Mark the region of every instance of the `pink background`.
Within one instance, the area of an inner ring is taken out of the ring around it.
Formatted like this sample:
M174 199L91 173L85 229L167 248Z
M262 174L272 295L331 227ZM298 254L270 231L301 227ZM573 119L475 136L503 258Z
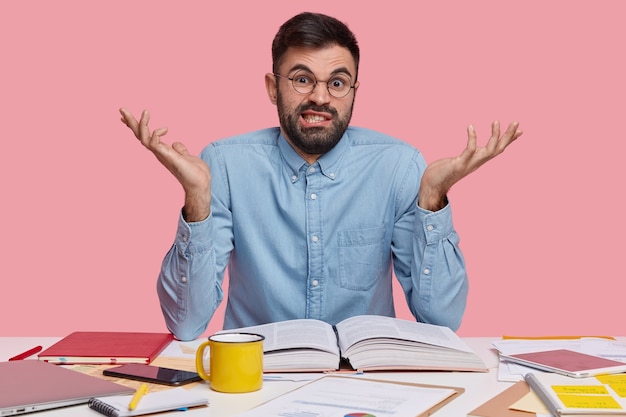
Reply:
M270 43L280 23L304 9L298 1L165 2L161 1L41 1L0 2L0 114L3 142L0 167L2 187L0 336L61 336L75 330L165 331L154 285L162 257L172 243L183 194L176 181L119 121L118 107L125 106L138 115L144 107L153 112L152 126L169 126L168 141L181 140L196 154L211 140L277 124L275 110L265 95L263 75L271 70ZM387 1L377 2L322 0L309 9L333 15L348 23L360 41L362 56L359 90L353 123L386 132L420 147L428 161L459 153L466 144L466 126L473 122L484 145L491 120L519 120L525 134L502 155L459 184L449 194L470 277L470 297L460 336L515 334L624 334L624 244L626 204L622 196L626 148L624 131L626 3L619 1L578 2L566 1ZM221 313L210 323L209 333L221 327ZM408 317L403 298L399 300L399 316Z

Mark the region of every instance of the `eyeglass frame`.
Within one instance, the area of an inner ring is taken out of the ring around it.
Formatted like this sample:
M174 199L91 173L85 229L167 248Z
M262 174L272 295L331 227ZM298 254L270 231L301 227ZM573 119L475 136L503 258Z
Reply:
M300 69L294 73L292 77L286 76L281 75L276 73L271 73L275 76L279 78L283 78L291 81L292 88L299 94L306 95L312 93L319 82L322 82L326 84L326 88L328 92L332 97L340 99L346 97L356 86L356 80L353 85L352 80L347 74L346 77L349 81L349 87L346 91L348 92L342 96L337 96L332 93L327 81L330 81L334 78L332 77L327 80L319 80L310 70ZM309 73L313 78L314 82L310 91L306 92L299 91L296 87L294 83L296 76L299 72Z

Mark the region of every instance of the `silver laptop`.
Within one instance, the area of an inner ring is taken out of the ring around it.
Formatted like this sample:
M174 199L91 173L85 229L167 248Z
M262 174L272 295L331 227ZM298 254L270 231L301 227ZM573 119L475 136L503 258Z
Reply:
M0 362L0 416L4 417L24 414L39 411L86 403L92 397L128 394L134 393L133 389L119 384L38 360L16 360L18 361Z

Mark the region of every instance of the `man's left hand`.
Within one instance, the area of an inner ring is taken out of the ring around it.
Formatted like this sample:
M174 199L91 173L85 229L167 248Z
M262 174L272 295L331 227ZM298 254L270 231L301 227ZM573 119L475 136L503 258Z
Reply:
M446 196L451 187L460 180L477 169L488 161L500 154L514 141L522 135L522 131L518 130L519 122L511 122L504 134L500 135L500 126L498 121L493 121L492 126L492 134L485 147L477 147L477 136L473 125L469 125L467 130L468 136L467 146L459 156L440 159L429 164L422 178L418 200L418 205L426 210L435 211L439 210L447 204Z

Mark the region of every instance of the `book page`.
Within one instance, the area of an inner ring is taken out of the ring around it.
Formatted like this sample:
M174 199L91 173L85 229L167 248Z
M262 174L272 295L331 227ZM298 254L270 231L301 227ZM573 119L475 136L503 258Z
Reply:
M439 326L382 316L367 316L358 316L349 318L337 324L337 328L339 335L339 344L342 351L346 352L350 346L364 339L377 338L389 338L402 339L434 345L467 352L472 352L470 348L450 329L443 326Z
M271 323L262 325L228 330L223 332L243 332L256 333L265 336L264 345L264 351L267 352L278 350L300 348L313 348L333 353L339 356L339 350L335 333L331 325L322 321L311 319L297 319L287 321Z

